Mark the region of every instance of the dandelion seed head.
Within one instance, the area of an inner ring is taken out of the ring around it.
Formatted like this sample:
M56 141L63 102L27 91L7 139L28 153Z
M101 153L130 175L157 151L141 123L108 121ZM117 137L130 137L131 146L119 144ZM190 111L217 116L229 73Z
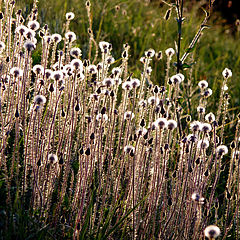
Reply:
M82 71L83 69L83 64L81 60L79 59L74 59L71 61L71 65L75 68L74 69Z
M113 64L115 60L112 56L108 56L105 61L107 61L105 62L109 65Z
M99 41L99 46L102 53L108 53L109 51L110 43L109 43L105 41L101 41L100 43Z
M148 104L151 105L158 105L160 101L158 97L152 96L148 98Z
M112 69L112 75L113 73L115 77L119 77L122 71L123 70L119 67L116 67Z
M25 38L31 40L34 36L35 38L35 34L37 34L32 30L28 28L27 28L25 32L24 31L24 36Z
M132 78L131 81L132 87L135 88L139 87L140 85L140 80L136 78Z
M138 104L140 107L145 108L147 105L147 101L142 99L142 100L139 101Z
M208 88L204 91L203 96L207 98L211 96L212 94L212 89Z
M202 126L201 131L205 132L206 133L211 131L212 129L212 128L211 124L207 123L202 123Z
M219 227L218 227L214 225L210 225L208 226L204 229L204 233L205 237L207 237L209 239L213 239L217 238L220 234L220 230Z
M180 76L176 74L177 75L173 75L170 79L171 82L175 84L180 84L182 80Z
M132 82L128 81L126 81L122 84L122 88L125 90L129 90L128 91L132 89Z
M196 143L198 140L197 136L194 134L189 134L187 137L187 141L189 142Z
M53 71L52 74L52 79L56 80L57 81L61 80L62 78L63 80L63 72L60 70L56 70L58 71Z
M168 122L166 118L159 118L155 121L157 126L161 129L163 129L167 127L168 126Z
M36 75L41 74L43 75L44 71L44 67L41 65L38 64L32 67L34 68L32 69L33 71Z
M108 119L108 118L107 114L103 114L99 113L96 117L97 122L98 121L102 121L101 120L106 122Z
M25 35L24 34L27 30L28 28L27 27L23 25L19 25L16 29L15 32L21 35Z
M190 129L194 132L198 131L202 129L202 123L198 121L194 121L190 123Z
M205 112L205 107L204 107L200 105L200 106L197 107L197 112L201 114L204 114Z
M105 86L109 87L113 86L115 82L114 83L114 79L110 78L105 78L103 81L103 85L107 85Z

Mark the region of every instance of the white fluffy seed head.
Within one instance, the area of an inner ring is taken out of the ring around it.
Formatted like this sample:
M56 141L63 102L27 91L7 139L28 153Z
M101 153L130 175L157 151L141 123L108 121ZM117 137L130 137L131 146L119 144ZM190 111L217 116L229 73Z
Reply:
M76 34L73 32L70 31L65 34L65 38L70 42L72 42L76 40Z
M57 44L58 43L62 40L62 36L60 34L56 33L54 34L52 34L51 37L53 42Z
M124 152L126 153L130 153L132 150L134 153L135 149L132 145L126 145L124 148Z
M132 120L134 117L135 116L134 113L130 112L132 111L128 111L124 113L124 119L127 120Z
M155 54L155 50L154 49L150 49L146 51L145 52L145 56L148 58L153 58Z
M34 31L37 31L39 29L40 25L38 21L34 20L35 21L29 21L27 27L28 25L28 28Z
M207 122L212 123L214 120L215 122L215 115L211 112L207 114L206 113L205 119Z
M225 79L229 79L228 78L232 77L232 71L230 69L226 68L225 68L222 73L222 74Z
M156 122L156 126L157 125L159 129L163 129L167 127L168 123L167 119L165 118L159 118L154 122Z
M212 130L212 126L208 123L202 123L202 127L201 130L206 133L211 131Z
M209 146L209 141L206 139L198 141L197 148L200 149L207 149Z
M66 20L70 20L69 21L74 19L75 15L73 12L70 12L66 13Z
M79 58L82 54L80 53L82 52L81 49L80 49L76 47L74 49L73 47L70 51L70 55L73 57Z
M204 89L208 87L208 82L205 80L201 80L198 84L199 88Z
M228 153L228 149L227 146L223 145L219 145L216 149L216 153L220 156L222 156Z
M173 48L170 48L166 49L165 53L167 56L167 57L171 59L174 54L175 54L175 50Z
M44 105L46 102L46 97L42 95L38 95L34 97L34 103L37 105Z
M23 73L23 70L17 67L13 67L12 69L11 67L10 74L12 74L15 78L19 77L22 77Z
M190 123L190 129L194 132L198 131L202 129L202 123L198 121L194 121Z
M57 163L58 159L58 158L56 154L49 154L48 157L48 161L52 164L53 164Z
M79 71L82 71L83 69L83 64L81 60L79 59L73 59L71 62L71 66L72 64L73 68Z
M210 225L206 227L204 231L205 238L206 237L209 239L215 239L219 236L221 231L220 231L219 227L218 227L214 225Z
M168 120L167 122L167 126L169 130L175 130L173 129L177 128L177 122L174 120Z

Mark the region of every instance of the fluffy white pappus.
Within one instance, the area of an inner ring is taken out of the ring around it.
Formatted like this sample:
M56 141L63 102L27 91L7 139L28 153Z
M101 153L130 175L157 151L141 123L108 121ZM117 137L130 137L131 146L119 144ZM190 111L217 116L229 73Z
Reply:
M229 79L228 78L232 77L232 71L230 69L226 68L225 68L222 73L222 74L225 79Z
M200 131L202 128L202 123L198 121L194 121L190 123L190 128L193 132Z
M66 13L66 20L70 20L69 21L74 19L75 15L73 12L70 12Z
M148 98L148 104L151 105L158 105L160 101L158 97L154 96L152 96Z
M36 65L34 65L32 69L35 74L37 75L41 74L42 76L44 73L44 67L42 65L38 64Z
M210 225L208 226L204 229L204 233L205 237L207 237L209 239L215 239L219 236L221 232L219 228L220 227L218 227L214 225Z
M76 34L74 32L70 31L66 33L65 34L65 38L69 41L67 42L72 42L76 40Z
M154 49L150 49L146 51L145 52L145 56L148 58L153 58L155 54L155 50Z
M81 60L79 59L73 59L71 62L71 64L74 68L75 70L82 71L83 69L83 64Z
M40 25L38 21L34 20L33 21L29 21L27 27L28 25L28 28L34 31L37 31L40 27Z
M132 87L135 88L139 87L140 85L140 80L136 78L132 78L131 81Z
M173 129L177 128L177 122L174 120L168 120L167 122L167 126L169 130L175 130Z
M17 67L13 67L12 69L11 67L10 74L13 75L16 79L18 77L22 77L23 75L23 70Z
M56 33L54 34L52 34L51 37L52 41L56 44L60 42L62 40L62 36L60 34Z
M223 145L219 145L216 149L216 153L220 156L226 155L228 153L228 149L227 146Z
M166 53L167 57L171 59L174 54L175 54L175 50L173 48L169 48L165 50L165 55Z
M207 149L209 146L209 141L206 139L202 140L202 139L198 141L197 146L198 149Z
M215 115L211 112L207 114L206 113L205 119L207 122L212 123L214 120L215 122Z
M125 90L131 90L132 88L132 82L130 81L126 81L122 84L122 88Z
M205 80L201 80L201 82L200 80L198 84L199 88L204 89L208 87L208 82Z
M134 117L135 116L134 113L133 113L130 111L126 111L124 114L124 119L127 120L132 120Z
M37 95L33 98L35 99L33 100L36 105L44 105L46 102L46 97L42 95Z
M80 48L75 47L70 50L70 55L73 57L79 58L82 54L82 52Z
M101 41L100 43L99 41L99 46L102 53L108 53L111 49L111 44L105 41Z

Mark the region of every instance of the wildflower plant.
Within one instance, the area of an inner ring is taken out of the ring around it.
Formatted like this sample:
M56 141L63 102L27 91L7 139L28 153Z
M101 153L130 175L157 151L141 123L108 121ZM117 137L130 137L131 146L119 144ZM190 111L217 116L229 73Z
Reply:
M198 41L204 26L200 28L186 51L181 58L181 31L183 19L183 1L168 6L177 10L178 33L177 49L170 47L157 53L152 49L146 50L141 58L142 73L129 72L129 59L131 55L131 46L124 43L121 56L113 56L113 45L106 41L97 41L93 30L91 2L87 0L85 5L89 20L89 30L88 55L82 54L82 50L77 44L77 36L71 29L71 22L76 16L71 12L67 13L64 31L60 33L52 33L47 25L41 25L38 21L37 1L35 1L29 17L24 18L20 10L15 10L14 2L4 1L4 18L1 19L0 56L2 67L0 73L0 125L1 129L0 182L1 198L0 203L3 227L0 231L5 239L23 238L96 239L204 239L226 238L229 234L238 240L239 234L239 119L235 116L230 123L228 109L230 98L227 86L232 74L230 69L223 70L223 80L218 108L215 114L208 104L213 92L206 80L200 79L196 86L190 81L191 71L185 61ZM158 86L152 78L152 63L162 58L162 53L166 54L165 86ZM229 125L234 133L230 144L225 139ZM36 63L33 58L36 49L40 49L41 60ZM175 13L169 12L165 16L166 20ZM224 186L223 190L219 189L220 184ZM203 25L208 18L207 14Z

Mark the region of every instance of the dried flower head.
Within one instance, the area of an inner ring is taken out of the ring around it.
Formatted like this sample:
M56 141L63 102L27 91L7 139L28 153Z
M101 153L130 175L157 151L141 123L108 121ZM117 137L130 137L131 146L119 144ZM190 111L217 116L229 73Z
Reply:
M134 117L135 116L134 113L130 112L132 111L128 111L124 113L124 119L127 120L132 120Z
M110 43L104 41L100 41L102 42L99 42L99 46L101 50L102 53L108 53L109 52L110 44Z
M51 35L52 40L55 44L59 43L62 39L62 36L59 34L56 33Z
M203 114L205 113L205 107L201 106L198 106L197 108L197 112Z
M206 227L204 231L204 235L209 239L216 239L220 234L220 230L217 226L213 225L210 225Z
M202 127L201 130L206 133L206 132L210 132L212 130L212 126L208 123L202 123Z
M135 88L139 87L140 85L140 80L136 78L132 78L131 81L132 87Z
M197 148L200 149L207 149L209 146L209 141L206 139L198 141Z
M33 51L36 47L36 45L31 41L27 40L26 42L25 40L24 47L28 52L29 52Z
M126 81L122 84L122 88L125 90L131 90L132 88L132 82L130 81Z
M155 50L154 49L150 49L146 51L145 52L145 56L148 58L153 58L155 54Z
M72 42L76 40L76 34L73 32L70 31L65 34L65 38L70 42Z
M32 69L33 71L36 75L41 74L43 75L44 71L44 67L42 65L38 64L32 67L34 68Z
M81 60L79 59L74 59L71 61L71 65L75 68L74 69L81 71L83 70L83 64Z
M211 122L215 121L215 115L211 112L209 113L205 116L205 120L210 123L213 123Z
M10 74L11 74L15 77L13 78L21 77L23 74L23 70L17 67L13 67L12 69L11 67Z
M167 127L168 123L167 119L165 118L159 118L155 121L157 126L161 129L163 129Z
M203 96L207 98L211 96L212 94L212 89L208 88L204 91Z
M135 148L133 147L134 146L128 145L124 147L124 152L128 153L136 151L135 150Z
M190 123L190 129L194 132L198 131L202 129L202 123L198 121L192 121L194 122Z

